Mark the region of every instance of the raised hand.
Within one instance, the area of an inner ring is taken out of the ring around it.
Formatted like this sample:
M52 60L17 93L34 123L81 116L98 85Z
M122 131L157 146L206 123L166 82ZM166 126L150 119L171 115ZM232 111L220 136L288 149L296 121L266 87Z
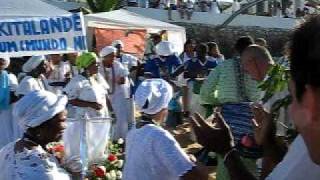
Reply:
M197 137L198 142L205 147L212 151L216 152L220 154L224 154L231 150L234 146L234 141L230 128L226 123L220 113L215 113L215 115L212 119L213 125L208 124L200 115L196 113L192 118L191 116L191 123L193 127L195 133Z
M275 126L272 120L272 115L264 110L264 108L259 104L255 104L253 105L252 106L252 110L254 115L254 119L252 119L252 120L254 127L254 134L256 142L259 145L266 145L269 141L270 143L270 138L274 138L271 136L274 136L275 132Z

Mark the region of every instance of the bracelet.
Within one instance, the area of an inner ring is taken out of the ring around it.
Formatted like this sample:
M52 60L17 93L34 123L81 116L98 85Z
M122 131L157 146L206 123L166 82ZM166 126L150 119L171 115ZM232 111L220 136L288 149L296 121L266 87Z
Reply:
M224 156L223 161L225 163L227 159L232 153L233 152L237 150L234 148L233 148L227 152Z

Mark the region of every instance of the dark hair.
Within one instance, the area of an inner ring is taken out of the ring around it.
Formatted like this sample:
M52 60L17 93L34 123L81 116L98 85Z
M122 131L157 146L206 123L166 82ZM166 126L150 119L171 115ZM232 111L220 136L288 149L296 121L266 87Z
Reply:
M218 47L217 43L213 42L208 42L207 45L209 49L209 51L213 49L213 48L217 48Z
M196 50L198 55L202 54L200 55L206 55L208 52L208 47L205 43L201 43L197 46Z
M250 45L254 44L254 41L252 37L250 36L241 36L237 41L235 45L235 48L239 54L243 54L241 53Z
M316 88L320 88L320 26L320 16L316 15L311 17L304 23L298 28L294 32L291 41L289 51L290 67L290 71L292 79L295 83L296 94L295 95L299 101L300 101L305 90L305 87L307 84Z
M152 39L157 40L161 40L161 38L162 40L161 35L157 34L153 34L152 37Z
M186 47L189 45L196 44L196 41L192 39L188 39L185 43L184 46L184 50L186 50Z

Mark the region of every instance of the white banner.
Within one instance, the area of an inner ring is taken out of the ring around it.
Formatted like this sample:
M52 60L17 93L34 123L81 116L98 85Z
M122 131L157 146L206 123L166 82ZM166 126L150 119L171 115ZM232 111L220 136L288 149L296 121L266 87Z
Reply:
M0 55L5 54L12 57L27 56L37 55L54 54L77 52L87 51L86 35L82 13L74 13L74 14L51 17L42 17L28 18L10 19L0 20Z

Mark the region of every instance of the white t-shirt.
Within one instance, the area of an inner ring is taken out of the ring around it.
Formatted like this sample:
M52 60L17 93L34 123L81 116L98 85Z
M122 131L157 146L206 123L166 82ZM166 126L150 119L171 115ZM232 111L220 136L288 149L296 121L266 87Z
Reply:
M299 135L294 141L289 149L288 153L286 155L283 160L279 163L273 171L266 179L267 180L319 180L320 178L320 166L313 163L309 155L307 148L301 135Z
M109 87L107 83L104 79L100 74L98 74L94 77L90 77L89 79L81 75L77 75L73 78L72 79L63 90L67 95L70 100L75 99L79 99L85 101L92 102L96 102L102 105L103 107L100 111L87 107L76 107L76 115L73 117L77 117L79 118L83 117L86 113L90 117L108 117L108 109L106 103L106 95L107 97Z
M127 137L126 152L126 159L123 174L123 180L178 180L187 172L192 169L194 165L189 159L186 153L182 149L171 134L167 131L155 125L150 124L138 129L134 129L129 132Z

